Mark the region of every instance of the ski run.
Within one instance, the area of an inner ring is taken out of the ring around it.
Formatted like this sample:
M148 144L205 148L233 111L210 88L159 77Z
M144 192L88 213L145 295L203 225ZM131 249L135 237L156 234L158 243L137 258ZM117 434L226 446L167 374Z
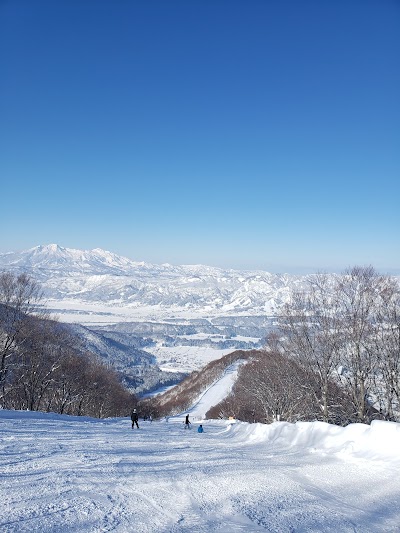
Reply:
M90 532L224 532L400 532L400 424L374 421L371 425L354 424L343 428L319 422L290 424L282 421L267 425L225 421L201 421L192 413L192 428L185 431L182 416L160 421L139 421L140 429L131 430L130 418L102 420L32 412L0 411L1 442L0 451L0 531L5 533ZM201 422L205 433L199 434L196 429Z

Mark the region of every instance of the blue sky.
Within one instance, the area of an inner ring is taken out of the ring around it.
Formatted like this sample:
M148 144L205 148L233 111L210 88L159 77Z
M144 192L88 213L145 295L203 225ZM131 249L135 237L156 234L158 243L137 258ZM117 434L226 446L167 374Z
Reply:
M56 243L71 248L103 248L139 261L179 264L200 263L231 268L260 269L278 272L340 271L350 266L371 264L383 272L400 272L400 3L394 0L234 1L38 0L0 0L0 173L1 179L0 252L25 249L40 244Z

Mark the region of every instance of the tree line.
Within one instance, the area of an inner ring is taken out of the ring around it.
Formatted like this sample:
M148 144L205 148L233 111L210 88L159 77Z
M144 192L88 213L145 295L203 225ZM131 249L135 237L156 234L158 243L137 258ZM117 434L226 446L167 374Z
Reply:
M320 274L309 278L306 290L294 292L290 303L285 308L279 324L282 340L281 347L283 351L298 362L305 369L314 372L318 380L318 396L323 420L329 420L334 400L330 398L330 387L337 385L346 393L350 401L352 420L365 422L378 415L387 420L393 420L399 417L400 387L400 286L394 278L378 274L372 267L355 267L336 277Z
M0 274L0 408L7 409L49 411L63 414L91 416L95 417L126 416L135 400L132 394L124 388L114 370L104 365L92 354L84 350L78 338L72 334L66 326L51 318L43 305L43 294L39 284L26 274L17 275L6 272Z

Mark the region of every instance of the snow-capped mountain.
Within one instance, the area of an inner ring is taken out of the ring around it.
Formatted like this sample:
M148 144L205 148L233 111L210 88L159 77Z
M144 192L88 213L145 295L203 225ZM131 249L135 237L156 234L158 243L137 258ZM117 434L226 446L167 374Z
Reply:
M301 283L302 277L272 274L262 271L246 271L228 270L200 265L191 265L174 266L167 264L157 265L134 261L100 249L85 251L66 248L53 244L43 246L38 246L25 251L0 254L0 270L7 270L17 272L27 272L40 282L48 299L59 301L72 300L84 303L129 307L133 308L148 307L198 312L204 315L219 313L234 315L243 313L268 315L275 314L288 296L290 288Z
M135 263L125 258L119 256L110 252L99 249L94 249L90 251L77 250L62 247L56 244L49 245L39 246L20 252L12 252L4 254L0 254L0 264L3 268L7 267L20 269L25 271L30 270L40 275L42 271L46 278L52 273L58 273L62 275L70 275L73 273L85 273L90 275L103 274L109 274L116 275L120 273L125 274L141 263Z

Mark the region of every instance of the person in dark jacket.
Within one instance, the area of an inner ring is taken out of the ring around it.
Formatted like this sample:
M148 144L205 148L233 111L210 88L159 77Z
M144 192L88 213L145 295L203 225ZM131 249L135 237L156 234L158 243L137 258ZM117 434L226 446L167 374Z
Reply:
M189 420L189 414L187 414L185 420L185 429L189 429L190 428L190 424L191 424Z
M135 424L139 430L138 419L138 415L136 409L132 409L134 410L131 413L132 429L134 428Z

